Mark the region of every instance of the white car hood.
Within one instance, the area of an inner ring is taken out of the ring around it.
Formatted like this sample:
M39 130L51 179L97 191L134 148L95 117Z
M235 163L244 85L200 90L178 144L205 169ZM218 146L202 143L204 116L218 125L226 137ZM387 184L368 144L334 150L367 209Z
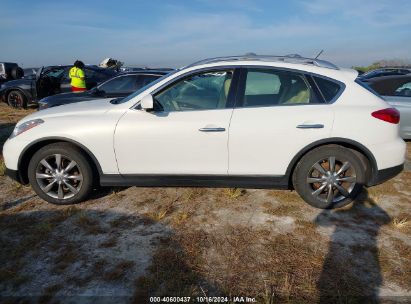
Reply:
M59 106L48 109L42 110L31 114L22 119L18 124L22 123L29 120L41 118L41 119L58 117L65 116L91 115L96 115L104 113L118 105L109 102L114 98L105 99L101 99L81 102L64 105Z

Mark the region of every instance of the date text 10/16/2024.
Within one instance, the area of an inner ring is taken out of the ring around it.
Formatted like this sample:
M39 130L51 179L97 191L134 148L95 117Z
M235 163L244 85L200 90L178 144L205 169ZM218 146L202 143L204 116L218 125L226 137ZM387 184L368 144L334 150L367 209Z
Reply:
M205 296L199 297L178 297L172 296L174 297L150 297L149 299L150 303L256 303L256 299L253 297L233 296L235 297L209 297Z

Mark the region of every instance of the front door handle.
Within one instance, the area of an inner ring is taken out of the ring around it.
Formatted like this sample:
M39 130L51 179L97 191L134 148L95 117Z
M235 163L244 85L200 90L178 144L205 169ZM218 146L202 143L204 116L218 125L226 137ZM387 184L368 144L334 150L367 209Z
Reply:
M202 127L204 128L200 128L199 131L204 132L224 132L225 130L225 128L219 127Z
M324 128L324 125L322 124L301 124L296 126L298 127L296 128L303 129L317 129Z

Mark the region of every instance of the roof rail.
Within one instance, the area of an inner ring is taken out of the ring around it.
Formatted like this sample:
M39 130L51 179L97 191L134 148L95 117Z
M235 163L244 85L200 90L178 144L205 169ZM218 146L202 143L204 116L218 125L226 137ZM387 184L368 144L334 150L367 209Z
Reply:
M199 65L219 62L232 61L263 61L270 62L268 61L282 62L304 64L311 65L338 70L339 68L334 64L324 60L303 57L297 54L292 54L283 56L271 55L257 55L253 53L249 53L247 54L238 56L234 56L218 57L201 60L191 64L185 67L191 67Z

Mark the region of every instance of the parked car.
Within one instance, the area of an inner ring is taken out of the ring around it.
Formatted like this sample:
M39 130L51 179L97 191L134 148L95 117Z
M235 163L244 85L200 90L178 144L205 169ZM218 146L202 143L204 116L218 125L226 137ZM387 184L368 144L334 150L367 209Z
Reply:
M373 186L395 176L403 169L406 145L398 135L399 113L378 96L355 81L357 74L354 70L341 69L328 62L315 59L252 55L246 56L217 58L201 61L162 77L123 99L90 101L48 109L34 113L19 121L3 149L7 174L23 184L29 183L40 197L51 203L60 204L76 203L86 199L93 186L197 186L295 189L306 202L318 208L334 208L349 204L360 192L363 186Z
M23 78L24 74L23 70L19 67L17 63L5 62L0 62L0 86L4 83L8 81Z
M156 68L138 67L122 67L119 69L123 72L128 72L145 71L155 70L159 71L170 72L174 70L175 69L169 68Z
M23 69L24 73L24 78L27 79L35 79L37 72L38 68L25 68Z
M411 139L411 73L410 75L392 76L387 76L375 78L369 80L368 85L385 99L388 103L394 107L401 113L400 130L400 136L405 139Z
M137 72L131 72L121 73L95 87L92 89L84 92L76 93L63 93L43 98L38 102L39 106L39 110L61 105L66 104L90 100L106 98L113 98L124 97L131 94L142 87L168 73L160 70L142 70Z
M25 108L30 103L34 103L44 97L64 92L71 92L70 80L68 75L69 70L72 66L67 65L65 66L49 66L38 70L36 76L17 80L9 81L1 86L0 91L0 99L13 107L20 108ZM112 70L100 68L95 66L87 66L84 68L86 77L86 85L89 90L94 87L99 83L104 81L110 78L116 74L116 72Z
M372 70L371 71L364 73L358 77L361 81L367 81L373 78L378 77L384 76L399 75L404 75L409 74L411 73L411 69L405 68L382 68L378 69Z

